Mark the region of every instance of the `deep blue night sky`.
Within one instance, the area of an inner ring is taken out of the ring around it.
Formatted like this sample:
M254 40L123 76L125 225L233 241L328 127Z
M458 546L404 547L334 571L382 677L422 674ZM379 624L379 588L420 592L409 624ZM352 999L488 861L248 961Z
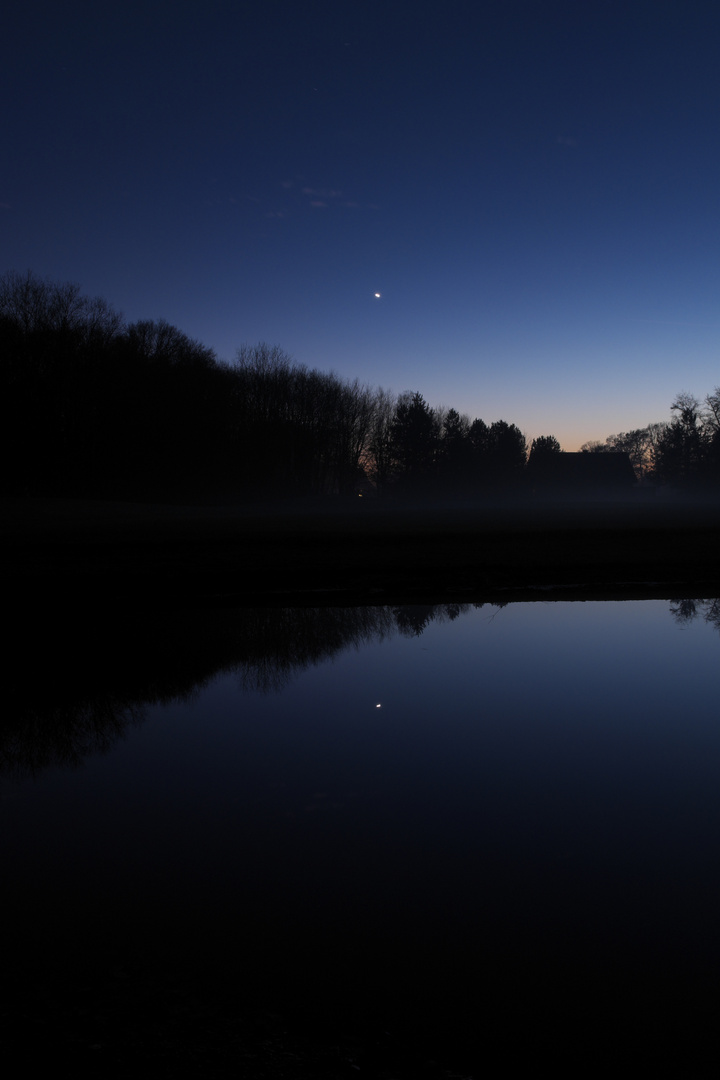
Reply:
M586 441L666 418L680 389L703 396L719 383L720 286L720 6L713 0L570 0L496 0L469 2L225 2L21 3L11 0L1 34L0 272L13 269L80 283L85 293L104 296L130 319L165 318L230 360L239 345L263 340L281 346L299 362L397 391L418 390L429 400L479 417L516 423L529 437L552 432L569 451Z

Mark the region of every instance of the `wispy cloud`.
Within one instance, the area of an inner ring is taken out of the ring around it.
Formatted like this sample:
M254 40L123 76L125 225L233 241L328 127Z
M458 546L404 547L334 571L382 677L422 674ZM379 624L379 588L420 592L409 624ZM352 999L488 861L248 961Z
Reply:
M341 191L330 189L303 187L301 190L304 195L325 199L334 199L338 198L342 195Z
M278 182L277 187L287 194L288 203L267 211L264 217L279 219L290 217L293 210L303 206L307 206L313 209L327 209L333 205L346 209L358 209L365 205L372 210L377 208L372 204L363 204L354 199L345 197L343 190L327 187L316 187L308 184L302 176L297 176L293 178L286 178Z

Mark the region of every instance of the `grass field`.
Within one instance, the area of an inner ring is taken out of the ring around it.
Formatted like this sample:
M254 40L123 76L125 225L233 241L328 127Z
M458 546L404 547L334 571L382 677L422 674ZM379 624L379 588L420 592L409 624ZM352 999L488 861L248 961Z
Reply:
M0 504L0 526L3 586L6 595L48 595L71 592L105 595L250 602L311 598L353 602L424 597L486 598L551 590L584 595L706 589L720 579L720 500L642 499L619 501L521 501L475 505L387 506L358 501L244 507L232 506L193 507L62 500L9 500Z

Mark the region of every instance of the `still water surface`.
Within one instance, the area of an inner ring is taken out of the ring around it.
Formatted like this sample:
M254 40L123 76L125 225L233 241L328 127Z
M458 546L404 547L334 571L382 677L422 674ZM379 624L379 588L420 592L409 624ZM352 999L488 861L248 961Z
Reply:
M636 1001L661 982L696 990L714 981L720 952L720 729L720 603L640 601L294 611L227 612L202 616L202 663L188 676L193 636L153 626L139 656L120 654L120 665L145 665L135 682L109 664L87 700L69 684L88 667L75 657L74 675L62 680L63 705L55 705L51 686L18 717L2 743L2 857L11 917L37 967L97 958L101 964L203 964L236 982L239 993L360 997L399 1010L409 1001L418 1015L438 1002L467 1002L492 1025L522 1013L524 992L568 1006L591 993L594 1013L607 1001ZM41 657L33 677L43 683Z

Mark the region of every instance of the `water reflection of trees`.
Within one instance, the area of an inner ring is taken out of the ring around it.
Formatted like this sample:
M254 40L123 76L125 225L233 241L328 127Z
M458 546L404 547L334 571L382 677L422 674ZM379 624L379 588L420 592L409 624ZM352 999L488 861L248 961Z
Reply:
M670 611L676 622L680 625L686 625L699 617L720 632L720 598L700 599L691 599L685 598L671 601Z
M450 604L389 607L256 608L203 611L85 613L84 617L63 612L45 613L40 620L34 611L18 620L12 645L6 647L7 670L13 673L6 687L4 717L0 726L0 773L30 775L52 764L75 768L90 754L107 751L133 725L145 720L148 708L190 698L219 673L235 673L243 691L270 692L283 690L301 670L328 660L344 650L386 640L395 634L419 637L431 622L455 619L472 605Z
M118 739L122 738L127 728L143 719L143 710L137 705L108 698L90 703L83 703L74 708L60 706L44 715L35 711L21 718L22 722L4 726L0 736L0 771L17 775L33 774L50 765L58 765L68 768L80 766L85 758L91 754L107 752Z
M242 612L247 634L242 653L232 667L237 671L242 689L265 692L278 691L284 688L299 671L316 665L347 649L385 640L395 631L394 611L387 607L358 607L353 608L303 608L257 609Z
M468 610L471 606L475 608L483 606L482 604L444 604L442 605L405 605L393 608L393 612L396 628L403 636L414 637L420 636L432 621L453 621L463 612Z

